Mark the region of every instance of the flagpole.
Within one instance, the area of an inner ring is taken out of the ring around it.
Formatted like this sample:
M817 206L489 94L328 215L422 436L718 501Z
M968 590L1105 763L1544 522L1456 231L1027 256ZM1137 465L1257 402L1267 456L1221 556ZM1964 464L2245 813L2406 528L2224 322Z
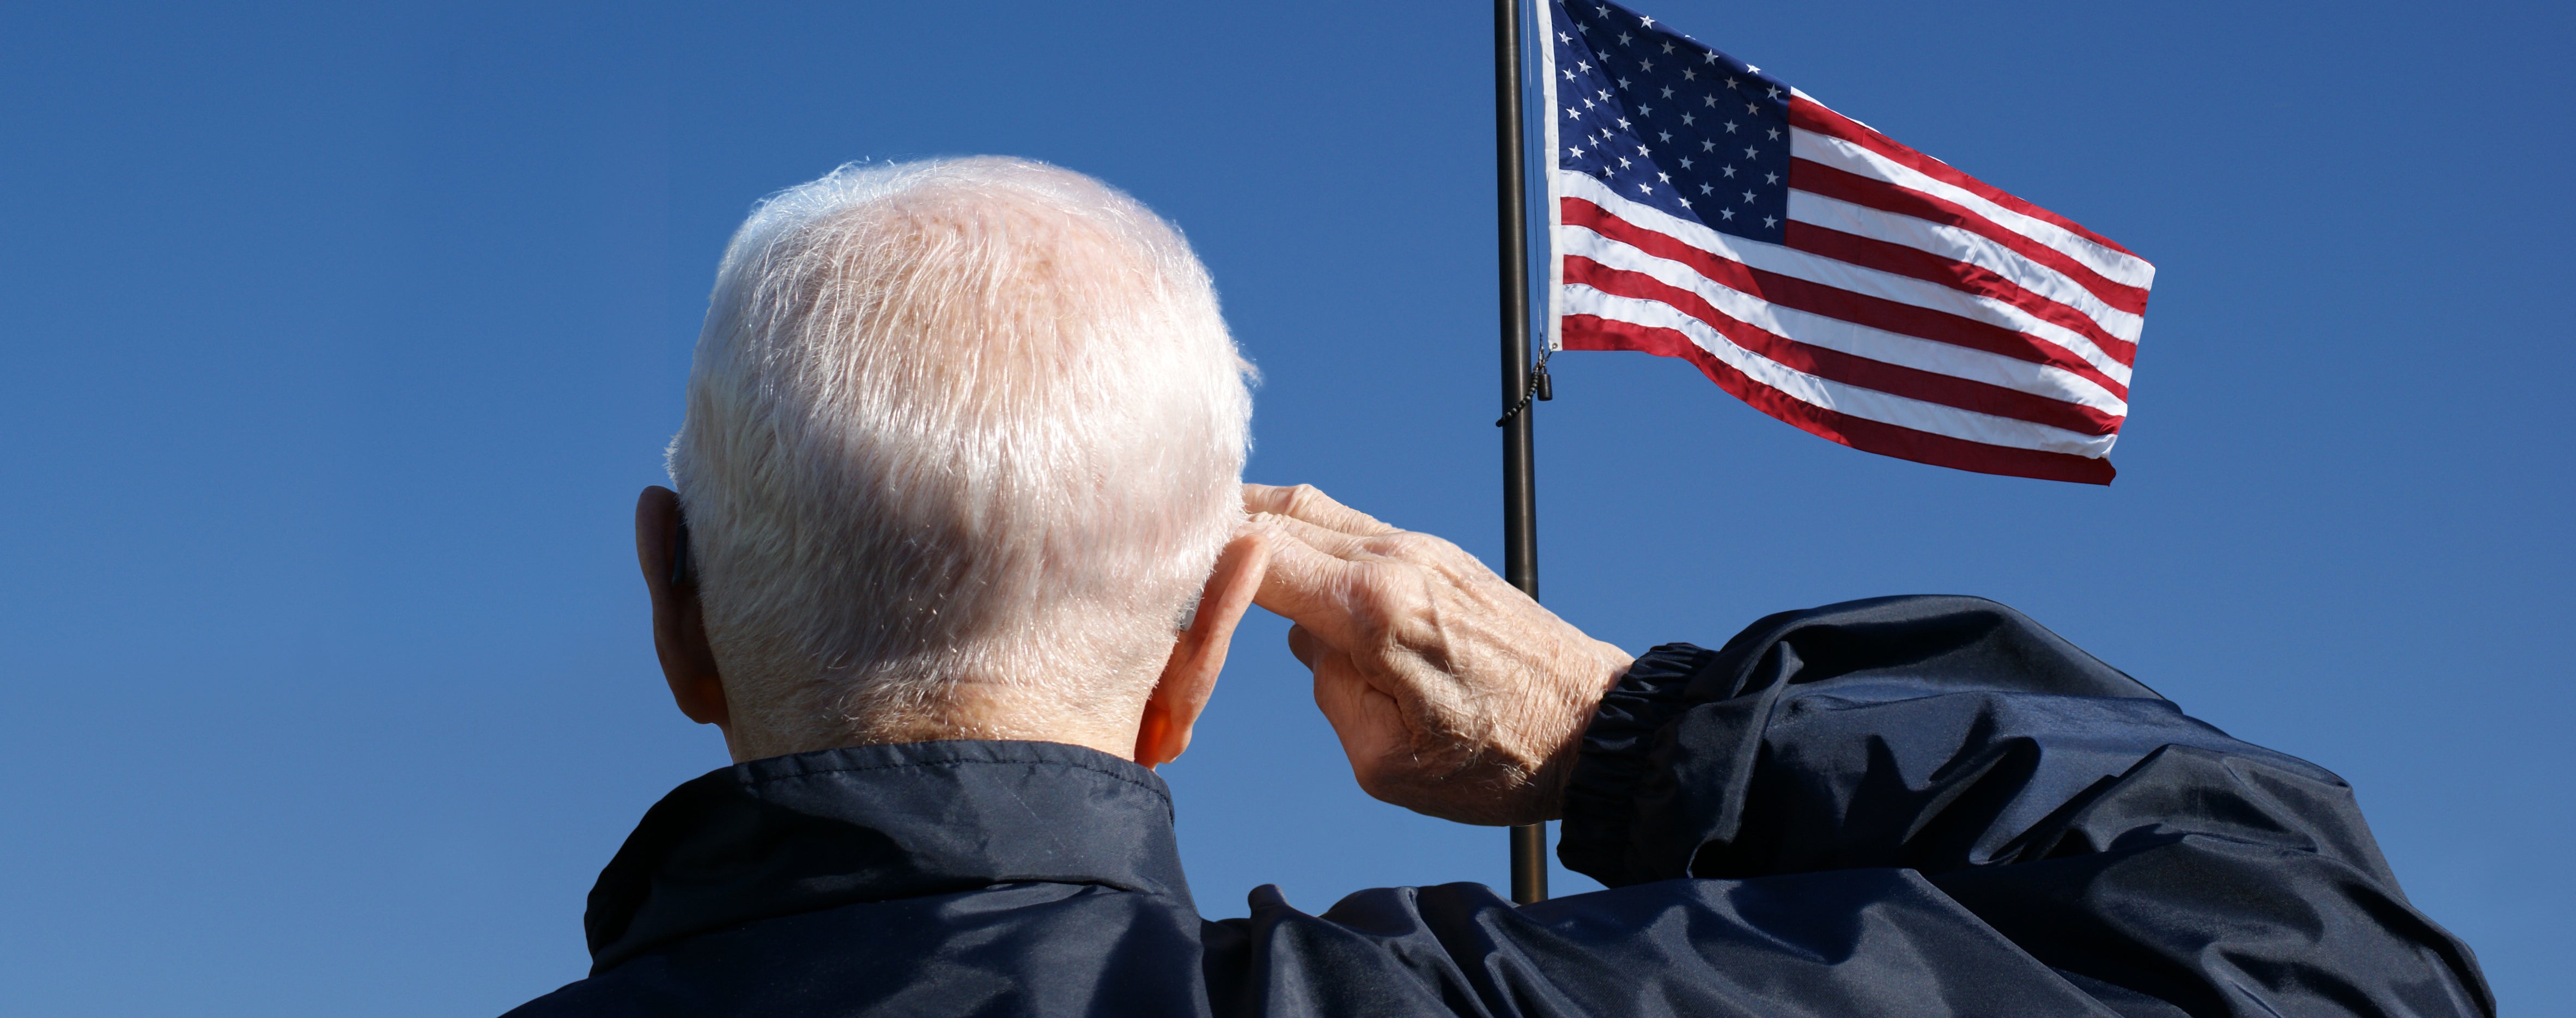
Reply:
M1495 0L1501 351L1504 513L1504 577L1535 600L1537 593L1532 405L1528 402L1531 358L1529 308L1527 213L1525 203L1519 0ZM1546 824L1513 826L1509 831L1511 900L1524 905L1547 898Z

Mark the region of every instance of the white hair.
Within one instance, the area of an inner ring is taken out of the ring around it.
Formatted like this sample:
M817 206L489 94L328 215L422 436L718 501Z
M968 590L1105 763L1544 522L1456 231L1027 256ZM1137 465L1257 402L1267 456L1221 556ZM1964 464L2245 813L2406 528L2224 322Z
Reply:
M722 260L688 385L686 419L667 457L688 524L705 621L738 731L755 756L906 737L939 723L968 686L1035 695L1096 718L1140 707L1220 551L1243 517L1238 486L1247 448L1250 370L1227 333L1209 276L1177 230L1127 195L1078 173L1030 161L985 157L851 166L763 200L734 236Z

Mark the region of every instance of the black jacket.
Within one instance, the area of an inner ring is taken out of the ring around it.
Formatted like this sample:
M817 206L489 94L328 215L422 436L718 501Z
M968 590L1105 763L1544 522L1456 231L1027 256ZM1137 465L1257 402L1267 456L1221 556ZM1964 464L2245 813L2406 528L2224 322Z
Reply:
M514 1011L513 1015L1909 1015L2493 1015L2493 1000L2468 949L2406 903L2341 779L2311 764L2234 740L2007 608L1978 599L1913 597L1858 602L1764 618L1718 651L1668 644L1642 657L1599 710L1568 795L1559 857L1612 889L1517 908L1475 884L1359 891L1318 917L1293 910L1269 887L1253 892L1249 919L1201 920L1178 865L1166 786L1148 770L1099 752L1056 744L964 741L850 748L753 761L691 780L654 806L590 894L591 976Z

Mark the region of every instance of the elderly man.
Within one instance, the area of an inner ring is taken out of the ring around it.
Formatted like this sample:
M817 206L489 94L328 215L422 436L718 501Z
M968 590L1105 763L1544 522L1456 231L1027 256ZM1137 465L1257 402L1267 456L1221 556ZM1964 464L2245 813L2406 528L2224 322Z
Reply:
M1584 636L1444 541L1391 528L1310 490L1239 486L1250 402L1206 273L1174 230L1128 198L1076 174L1020 161L973 159L845 169L764 202L725 253L669 462L678 491L647 489L637 511L638 543L663 670L680 710L721 730L736 763L683 785L652 809L597 882L586 919L593 973L516 1015L1152 1014L2455 1015L2494 1011L2468 950L2407 905L2338 778L2312 765L2233 740L2002 606L1966 598L1891 598L1771 616L1714 650L1674 643L1636 657ZM1561 858L1614 889L1517 908L1473 884L1359 892L1318 917L1257 890L1249 919L1203 921L1179 868L1160 763L1180 757L1250 603L1295 619L1290 643L1368 793L1470 824L1565 820Z

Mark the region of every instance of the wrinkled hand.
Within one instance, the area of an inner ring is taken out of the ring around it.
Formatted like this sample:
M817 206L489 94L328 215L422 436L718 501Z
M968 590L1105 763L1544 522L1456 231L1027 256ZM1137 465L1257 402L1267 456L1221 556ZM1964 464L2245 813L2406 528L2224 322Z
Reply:
M1244 486L1251 531L1262 536L1272 555L1255 603L1292 620L1289 648L1313 673L1315 699L1340 738L1360 787L1376 798L1433 816L1474 824L1528 824L1556 818L1583 731L1604 694L1631 665L1632 657L1561 620L1447 540L1392 527L1335 502L1311 486Z

